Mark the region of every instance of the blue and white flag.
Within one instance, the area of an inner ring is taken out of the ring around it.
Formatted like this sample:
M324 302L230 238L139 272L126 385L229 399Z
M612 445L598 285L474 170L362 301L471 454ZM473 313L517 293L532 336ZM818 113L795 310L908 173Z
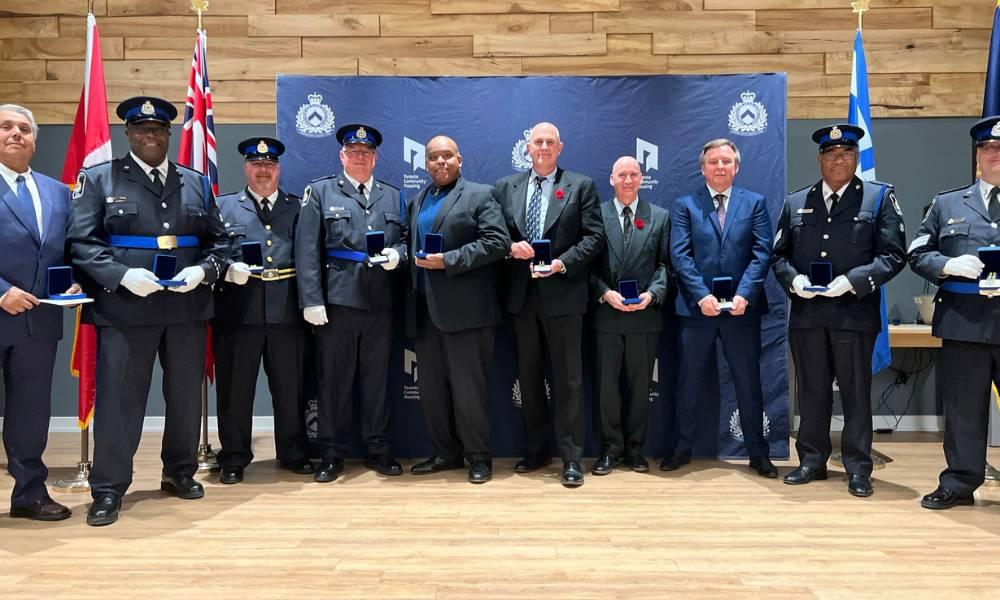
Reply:
M864 181L875 181L875 159L871 126L871 118L868 88L868 78L861 31L856 34L854 45L848 123L861 128L866 133L859 142L859 158L856 175ZM889 342L885 287L882 286L880 313L882 325L881 330L876 340L872 358L872 374L877 373L891 364L891 352Z

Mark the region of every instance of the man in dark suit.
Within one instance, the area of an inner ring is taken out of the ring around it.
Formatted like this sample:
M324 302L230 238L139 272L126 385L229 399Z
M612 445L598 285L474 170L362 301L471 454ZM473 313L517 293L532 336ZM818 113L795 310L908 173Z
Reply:
M0 368L3 374L5 405L3 440L7 458L7 469L14 479L10 512L11 517L48 521L70 518L70 509L50 499L45 482L49 471L41 458L46 446L51 408L51 383L57 347L62 335L63 309L38 303L50 293L76 292L76 290L47 290L47 269L64 264L65 236L69 212L69 189L62 183L31 170L29 164L34 153L37 128L32 113L22 106L0 105L0 263Z
M502 321L496 290L494 262L504 260L510 240L491 187L461 179L462 158L454 139L437 135L426 144L426 169L434 182L423 190L410 207L411 255L421 250L427 233L442 235L442 251L415 258L415 268L411 269L407 308L408 336L415 338L420 377L418 381L426 425L435 453L431 458L412 467L411 472L419 475L463 467L466 458L470 465L468 480L473 483L484 483L492 478L487 379L493 356L495 329Z
M937 400L944 407L944 451L948 467L940 474L938 488L922 498L921 505L929 509L948 509L954 506L974 504L974 491L984 483L991 389L1000 369L1000 293L994 290L981 290L981 282L995 272L996 264L989 254L977 252L980 247L1000 247L1000 115L979 120L970 130L976 149L976 160L982 177L973 184L938 194L909 249L909 263L914 272L940 287L934 302L933 335L943 340L937 363ZM988 268L981 256L992 263Z
M402 474L402 466L391 456L388 439L389 413L386 401L387 372L392 336L392 308L398 300L393 293L392 270L406 264L406 229L399 190L372 177L382 134L370 126L352 123L337 130L343 173L314 180L305 190L295 246L300 303L304 319L316 328L319 382L317 443L323 455L314 479L319 482L333 482L344 470L344 456L349 452L355 380L361 385L361 435L367 451L366 467L388 477ZM384 247L380 256L387 258L376 265L368 256L366 238L368 232L384 232Z
M96 325L98 345L97 382L94 422L94 458L89 480L94 501L88 513L88 525L109 525L117 520L122 498L132 481L134 455L139 445L154 361L158 358L163 370L163 388L166 410L161 456L163 464L161 490L188 500L204 496L203 486L194 479L201 421L200 391L205 369L206 323L213 315L213 294L210 286L221 278L230 246L208 179L201 174L167 160L171 121L178 112L168 101L150 97L134 97L119 104L116 114L125 121L130 154L83 170L78 177L67 235L75 267L82 273L82 286L95 301L85 308L83 317ZM154 273L165 255L176 259L177 274Z
M905 265L905 239L902 215L891 185L863 181L855 175L858 159L858 143L865 131L849 124L827 126L814 132L812 138L819 146L817 161L823 178L818 183L787 195L775 238L771 265L778 280L790 295L789 342L796 375L801 420L795 447L801 464L784 478L785 484L803 484L828 478L826 464L831 452L830 427L833 403L832 388L834 377L838 381L844 412L844 425L841 442L843 464L848 475L848 492L857 497L868 497L874 492L871 480L872 458L871 363L875 340L881 328L881 286L894 277ZM811 276L834 277L827 285L812 285Z
M720 340L734 383L744 441L751 468L764 477L777 478L777 470L769 459L769 448L763 433L763 401L760 375L761 317L769 311L763 287L768 271L772 240L771 226L765 198L761 195L732 185L740 164L740 155L735 143L725 139L717 139L704 144L699 161L706 186L677 200L672 214L671 259L678 276L679 290L675 303L677 313L681 318L681 361L676 412L677 441L674 451L661 462L661 470L676 470L690 461L696 422L696 408L702 402L718 402L718 398L705 398L705 380L716 370L716 341ZM716 297L723 287L731 287L726 298ZM731 307L719 303L731 300Z
M247 184L243 191L219 197L217 201L231 244L224 282L216 286L216 309L213 324L213 348L215 357L220 449L221 483L234 484L243 480L245 467L253 460L251 432L254 395L261 362L267 375L273 408L276 455L281 466L298 474L313 474L316 470L307 455L302 386L305 349L305 331L299 311L294 262L294 236L301 200L279 189L279 159L285 147L279 140L268 137L256 137L241 141L237 149L244 158L244 172ZM261 256L244 257L244 243L259 244Z
M591 319L596 344L595 379L595 420L602 450L591 471L596 475L610 474L620 459L635 472L647 472L650 466L641 453L645 442L650 383L657 354L659 335L663 327L662 306L667 296L669 281L669 221L667 210L639 198L642 175L639 164L634 157L624 156L615 161L610 178L616 196L601 206L604 230L607 241L590 276L591 298L596 304ZM621 387L623 373L628 391L627 398L623 401ZM625 297L633 283L637 297Z
M563 461L561 482L567 486L583 485L583 473L580 465L585 435L583 411L582 358L582 320L588 306L588 273L590 264L600 252L604 243L599 198L594 182L587 176L558 168L557 159L563 148L558 129L552 124L543 122L534 126L530 132L528 150L532 160L532 170L498 180L495 195L501 206L511 239L510 258L502 267L502 299L504 311L511 316L516 342L525 434L525 456L514 468L519 473L531 472L551 463L548 413L544 374L546 353L552 370L554 424L559 453ZM543 239L551 242L551 271L535 274L530 265L535 253L530 242Z

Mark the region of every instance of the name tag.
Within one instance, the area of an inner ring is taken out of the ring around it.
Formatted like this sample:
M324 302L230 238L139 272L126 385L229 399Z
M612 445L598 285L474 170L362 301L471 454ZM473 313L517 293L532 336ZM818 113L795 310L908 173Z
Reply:
M810 214L814 212L814 209L810 208L800 208L798 209L797 210L797 214Z
M964 218L952 218L948 219L947 224L950 225L958 223L962 223L966 221L966 219Z
M127 196L106 196L106 203L111 204L127 202Z

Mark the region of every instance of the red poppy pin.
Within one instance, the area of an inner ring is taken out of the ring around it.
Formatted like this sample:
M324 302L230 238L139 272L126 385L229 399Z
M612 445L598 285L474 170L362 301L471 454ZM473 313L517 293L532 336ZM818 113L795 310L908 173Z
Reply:
M560 200L564 199L565 194L564 190L561 188L555 190L555 197Z
M643 229L645 225L645 223L643 219L637 217L634 222L635 226L639 229Z

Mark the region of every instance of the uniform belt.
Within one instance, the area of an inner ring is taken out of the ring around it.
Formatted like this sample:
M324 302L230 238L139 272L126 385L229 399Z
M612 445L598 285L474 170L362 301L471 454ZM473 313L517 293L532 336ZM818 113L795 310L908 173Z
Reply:
M344 249L331 249L327 251L327 256L344 260L361 263L365 262L367 258L367 254L363 252L359 251Z
M265 269L261 272L252 274L249 276L266 282L271 281L277 281L284 280L296 277L296 272L295 268L285 268L283 269Z
M110 235L108 239L110 245L116 247L146 249L161 249L166 250L189 247L198 247L200 243L197 236L191 235L173 236L175 235L154 236Z
M978 283L947 281L941 284L940 289L953 293L973 295L979 295L980 291L980 287Z

